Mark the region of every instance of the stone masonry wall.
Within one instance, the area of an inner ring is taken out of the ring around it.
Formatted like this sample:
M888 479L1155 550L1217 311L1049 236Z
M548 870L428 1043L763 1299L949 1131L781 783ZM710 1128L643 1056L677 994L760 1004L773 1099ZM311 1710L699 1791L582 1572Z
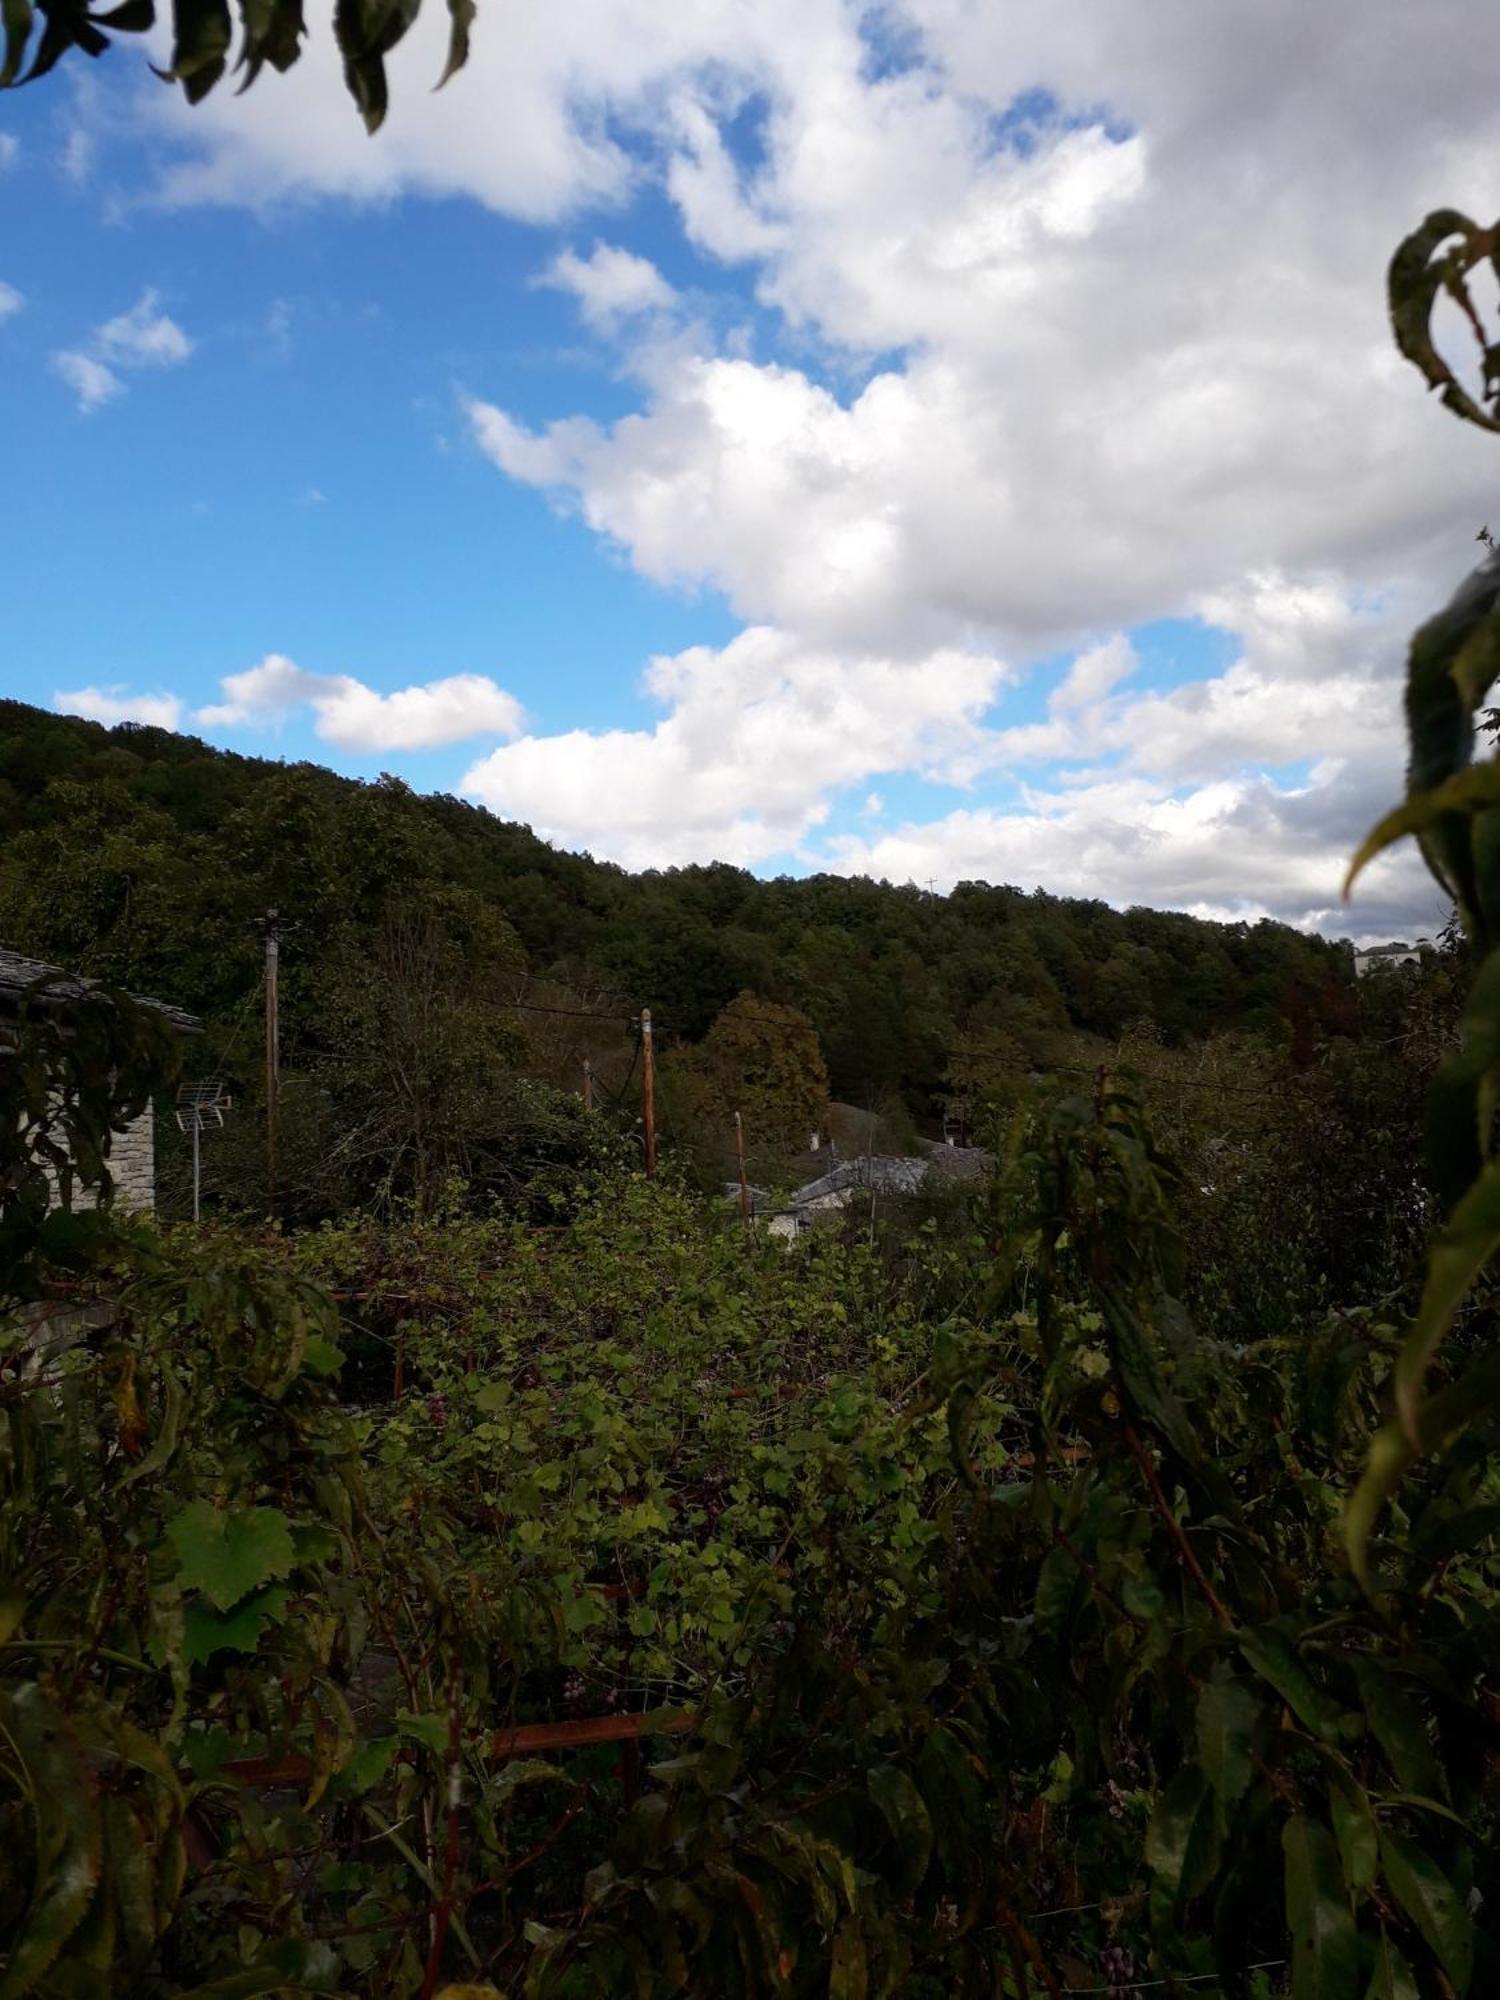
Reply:
M153 1212L155 1203L154 1138L154 1108L149 1106L124 1131L115 1135L110 1150L108 1162L113 1182L113 1203L122 1209ZM95 1206L94 1191L74 1185L73 1206L81 1210Z
M150 1105L121 1133L114 1138L109 1157L109 1164L114 1183L114 1201L120 1207L140 1211L152 1211L155 1204L154 1109Z

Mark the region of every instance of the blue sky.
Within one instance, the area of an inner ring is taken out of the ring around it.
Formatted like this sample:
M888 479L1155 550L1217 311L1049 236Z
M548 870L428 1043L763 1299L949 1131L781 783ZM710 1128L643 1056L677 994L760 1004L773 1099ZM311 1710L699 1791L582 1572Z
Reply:
M511 19L482 11L472 67L433 99L434 20L402 51L387 130L369 141L340 95L321 18L298 71L190 112L146 75L138 45L0 99L0 355L6 371L0 499L12 524L3 692L88 713L166 716L221 743L466 793L560 841L641 865L725 857L767 871L836 867L943 883L969 876L1371 933L1427 922L1433 904L1408 861L1391 863L1353 915L1335 897L1342 855L1398 783L1402 622L1459 574L1492 476L1467 439L1446 433L1385 352L1378 283L1384 255L1427 196L1484 206L1468 184L1498 162L1496 113L1391 12L1348 110L1282 88L1286 8L1215 29L1182 0L1090 11L1088 33L1045 6L881 5L694 0L668 19L637 0L517 1ZM1303 66L1348 64L1347 43L1297 15ZM1331 203L1346 221L1333 247L1312 220ZM1367 115L1386 98L1405 107L1399 129ZM1478 6L1441 0L1456 33Z

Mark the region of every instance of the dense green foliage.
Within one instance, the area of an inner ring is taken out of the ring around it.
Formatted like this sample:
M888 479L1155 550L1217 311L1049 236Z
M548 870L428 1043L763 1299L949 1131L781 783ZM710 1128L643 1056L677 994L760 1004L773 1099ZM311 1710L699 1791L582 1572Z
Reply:
M1498 765L1471 765L1474 719L1500 664L1496 569L1487 564L1412 646L1410 796L1368 846L1414 831L1458 907L1468 943L1356 996L1316 943L973 889L948 900L848 883L756 885L726 869L636 880L562 857L460 805L126 739L21 717L4 754L16 834L0 872L0 911L30 949L204 1005L228 1030L254 993L254 909L262 899L305 913L304 1074L359 1158L387 1198L299 1232L157 1228L43 1205L54 1180L107 1194L107 1134L170 1076L159 1020L104 990L66 1018L28 1002L0 1073L0 2000L323 1993L432 1996L998 1996L1163 1990L1299 2000L1462 2000L1500 1985L1500 1346L1485 1268L1500 1239L1493 1129L1500 1059ZM684 1085L808 1113L863 1017L828 1005L858 977L889 981L904 1093L1008 1124L995 1177L780 1248L675 1177L644 1181L624 1122L562 1109L572 1055L518 1022L510 983L597 1002L678 980ZM1197 1025L1173 1016L1151 965L1211 950L1223 1013ZM830 901L848 933L807 985ZM1048 960L1037 931L1078 948L1076 988ZM1032 951L1061 1013L1019 973Z
M950 1099L983 1100L997 1077L1069 1060L1144 1020L1173 1045L1235 1030L1258 1035L1304 1063L1331 1040L1363 1032L1348 952L1274 923L1224 924L972 883L947 896L841 877L764 881L724 865L636 875L549 847L527 831L450 797L418 797L393 779L365 786L316 768L244 758L150 728L98 725L0 703L0 940L32 955L167 998L208 1018L210 1060L222 1049L253 1080L260 941L253 920L273 906L292 924L283 960L283 1038L287 1069L314 1073L345 1043L343 968L376 963L388 991L404 961L430 980L436 960L464 960L468 1020L508 996L601 1010L621 1024L632 1009L651 1007L660 1042L697 1045L739 995L798 1010L813 1023L834 1099L932 1120ZM621 1028L600 1022L592 1052L605 1085L620 1088L634 1053ZM579 1062L553 1079L579 1088ZM424 912L421 950L411 935L414 911Z
M1223 1992L1281 1992L1293 1956L1299 1994L1486 1992L1495 1977L1499 1491L1489 1430L1413 1482L1366 1599L1336 1554L1339 1512L1398 1332L1362 1310L1245 1344L1197 1331L1184 1306L1175 1178L1122 1088L1037 1103L1006 1181L906 1234L819 1238L790 1257L661 1185L609 1167L581 1188L566 1232L454 1213L394 1227L362 1219L258 1248L236 1234L126 1235L89 1285L7 1335L3 1493L5 1817L7 1993L434 1992L441 1976L506 1994L1026 1994L1221 1970Z

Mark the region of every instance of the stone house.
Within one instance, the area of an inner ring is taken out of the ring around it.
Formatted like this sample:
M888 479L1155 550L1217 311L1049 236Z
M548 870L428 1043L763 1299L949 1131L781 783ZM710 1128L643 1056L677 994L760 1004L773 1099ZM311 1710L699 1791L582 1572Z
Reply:
M155 1130L154 1107L148 1107L111 1143L109 1161L116 1203L137 1210L155 1209ZM46 1004L60 1013L99 982L78 977L0 946L0 1047L7 1022L17 1018L24 995L40 981L47 981ZM158 1011L186 1035L201 1032L201 1023L192 1015L160 1001L141 998L141 1003ZM74 1199L80 1207L91 1203L92 1195L82 1190Z

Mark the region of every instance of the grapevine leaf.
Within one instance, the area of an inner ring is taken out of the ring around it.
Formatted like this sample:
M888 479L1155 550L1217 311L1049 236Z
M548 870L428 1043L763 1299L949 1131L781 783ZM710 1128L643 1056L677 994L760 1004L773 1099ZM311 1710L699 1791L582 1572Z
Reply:
M180 1582L186 1588L199 1589L219 1611L226 1611L274 1578L289 1576L296 1562L288 1521L279 1509L260 1507L226 1512L201 1499L181 1511L167 1526L166 1533L178 1556Z
M202 1664L218 1651L255 1652L262 1630L268 1620L279 1621L284 1615L292 1594L283 1586L269 1586L239 1603L227 1613L215 1613L196 1601L188 1603L184 1610L184 1656L190 1664Z

